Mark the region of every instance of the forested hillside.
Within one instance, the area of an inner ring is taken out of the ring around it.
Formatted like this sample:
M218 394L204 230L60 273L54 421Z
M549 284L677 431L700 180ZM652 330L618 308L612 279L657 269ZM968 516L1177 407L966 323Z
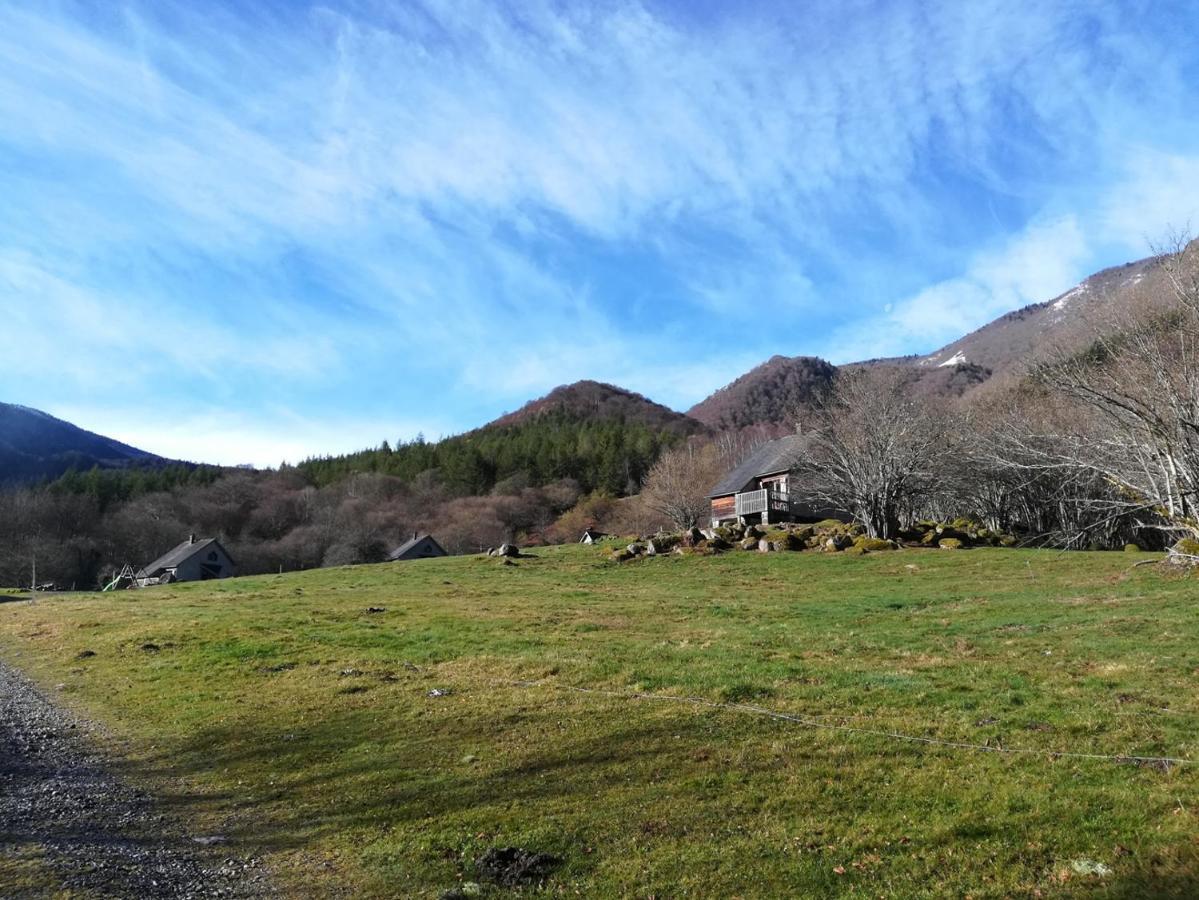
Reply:
M391 475L409 483L423 473L436 471L439 482L452 492L461 495L486 493L506 479L522 474L535 487L564 478L575 479L585 491L601 490L614 494L634 493L662 448L680 440L681 433L621 418L589 419L565 410L554 410L517 424L493 426L433 443L421 439L342 456L313 459L301 463L297 468L312 485L327 486L359 472Z
M32 482L48 478L54 478L71 469L85 470L95 466L103 468L151 467L168 464L167 460L123 443L85 430L35 409L8 403L0 403L0 485Z
M705 429L701 424L617 387L586 382L562 388L483 428L436 442L420 439L263 472L177 465L155 469L71 471L42 485L0 493L0 584L27 583L33 559L37 559L40 580L90 589L125 564L142 565L193 533L221 538L244 574L377 561L414 530L430 530L450 552L472 552L510 540L534 542L571 539L589 508L613 511L613 499L636 493L662 451ZM559 516L586 498L587 502L562 533L551 531Z

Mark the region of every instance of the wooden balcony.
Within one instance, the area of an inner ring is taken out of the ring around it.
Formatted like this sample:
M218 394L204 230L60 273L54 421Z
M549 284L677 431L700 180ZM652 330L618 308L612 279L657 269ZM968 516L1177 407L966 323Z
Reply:
M791 502L787 493L766 489L743 492L735 495L735 510L738 517L755 514L768 513L769 517L773 517L777 514L784 516L791 515Z

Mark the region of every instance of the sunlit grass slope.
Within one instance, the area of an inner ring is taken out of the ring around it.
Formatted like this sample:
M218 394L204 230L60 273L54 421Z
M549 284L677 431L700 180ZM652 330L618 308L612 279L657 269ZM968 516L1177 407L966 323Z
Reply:
M513 565L471 557L319 571L101 595L74 595L0 604L0 653L111 728L129 755L130 775L152 782L204 828L265 853L289 891L432 897L474 878L473 861L487 847L520 845L564 860L540 891L598 897L987 896L1192 895L1199 893L1199 765L1144 765L1053 756L1052 752L1199 757L1199 592L1196 581L1133 565L1129 555L1006 551L907 551L866 556L740 553L613 564L592 547L545 548ZM867 732L811 727L731 709L566 691L567 685L753 704ZM879 731L1044 753L1005 755L905 742ZM1085 860L1111 868L1105 878L1074 871Z

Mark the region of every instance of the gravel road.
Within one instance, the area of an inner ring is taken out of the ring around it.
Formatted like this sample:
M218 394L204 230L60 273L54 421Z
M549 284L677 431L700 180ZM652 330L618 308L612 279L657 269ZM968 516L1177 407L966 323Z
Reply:
M85 723L53 704L18 672L0 662L0 856L38 850L63 896L113 898L255 898L275 896L257 859L231 854L219 836L191 833L151 796L115 776L100 753L88 747ZM0 883L0 899L19 897L21 893Z

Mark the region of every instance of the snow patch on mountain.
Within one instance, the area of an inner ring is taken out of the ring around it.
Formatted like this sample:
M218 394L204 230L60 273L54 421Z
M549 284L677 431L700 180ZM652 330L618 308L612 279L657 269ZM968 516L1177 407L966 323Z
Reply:
M1070 301L1077 297L1089 292L1089 288L1086 284L1082 284L1063 295L1058 300L1053 303L1052 308L1059 311L1064 309L1069 305Z

